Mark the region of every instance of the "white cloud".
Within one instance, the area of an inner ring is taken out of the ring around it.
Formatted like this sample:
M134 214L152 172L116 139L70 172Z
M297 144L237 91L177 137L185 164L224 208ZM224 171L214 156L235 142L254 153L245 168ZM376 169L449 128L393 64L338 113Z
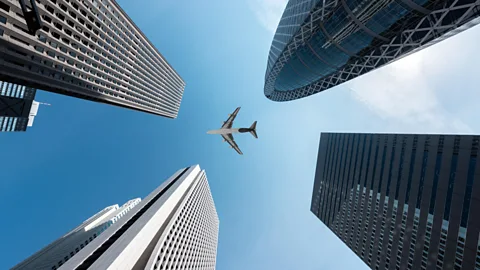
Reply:
M288 1L289 0L249 0L250 9L251 8L262 25L262 26L273 33L275 32L281 17Z
M470 123L457 114L454 108L464 106L479 99L480 95L476 93L476 98L466 96L461 103L455 101L462 92L467 93L468 89L457 89L459 80L464 79L476 65L475 61L469 61L476 52L475 46L465 46L464 44L474 43L480 33L472 28L473 32L464 33L397 61L387 66L358 78L348 83L346 87L350 88L355 98L373 111L380 117L390 122L393 127L398 130L426 132L461 133L474 133ZM463 64L461 68L455 68L459 62ZM471 77L470 80L474 81L475 77Z

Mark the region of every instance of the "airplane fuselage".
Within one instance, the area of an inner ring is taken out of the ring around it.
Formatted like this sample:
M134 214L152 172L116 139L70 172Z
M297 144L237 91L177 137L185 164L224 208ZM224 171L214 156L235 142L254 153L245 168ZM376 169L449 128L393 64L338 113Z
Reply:
M223 129L211 130L206 133L208 134L216 134L223 135L237 133L241 133L240 128L232 128L228 129Z
M253 130L249 128L231 128L229 129L223 129L211 130L206 133L209 134L217 134L221 135L237 133L247 133Z

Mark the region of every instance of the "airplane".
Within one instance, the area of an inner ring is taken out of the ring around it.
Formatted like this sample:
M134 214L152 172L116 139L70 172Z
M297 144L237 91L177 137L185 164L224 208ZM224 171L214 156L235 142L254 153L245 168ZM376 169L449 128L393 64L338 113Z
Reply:
M242 151L239 148L237 144L236 144L232 135L234 133L246 133L248 132L258 139L256 131L256 127L257 121L256 121L248 128L232 128L233 122L239 111L241 107L239 107L231 114L229 114L229 118L225 121L220 129L207 131L207 134L218 134L222 136L224 142L228 142L232 148L236 150L238 154L243 155Z

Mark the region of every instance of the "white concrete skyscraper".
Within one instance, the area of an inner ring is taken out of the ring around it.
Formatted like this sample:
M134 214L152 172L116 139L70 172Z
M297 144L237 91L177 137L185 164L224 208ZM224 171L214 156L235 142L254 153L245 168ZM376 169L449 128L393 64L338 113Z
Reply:
M24 4L27 0L0 2L0 80L15 83L29 87L89 100L119 106L176 119L178 113L185 85L183 80L114 0L30 0L30 6Z
M12 270L21 269L56 269L75 255L88 245L108 228L115 223L139 203L142 201L138 198L129 201L119 208L118 204L107 207L85 221L77 227L26 259L22 262L12 268Z
M54 264L31 267L24 265L30 258L18 265L14 269L116 269L141 269L156 270L179 269L194 269L211 270L215 269L219 226L219 220L205 173L199 166L195 165L178 171L118 220L105 230L72 256L59 259ZM85 222L89 224L101 216L107 216L111 209L107 208ZM83 224L79 227L85 228Z

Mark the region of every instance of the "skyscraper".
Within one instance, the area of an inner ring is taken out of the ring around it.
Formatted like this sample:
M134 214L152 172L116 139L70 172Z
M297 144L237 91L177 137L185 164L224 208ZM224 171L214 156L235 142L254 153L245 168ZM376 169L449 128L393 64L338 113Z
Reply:
M322 133L320 142L312 200L311 211L362 259L368 265L373 269L480 269L480 216L476 214L480 206L480 163L477 159L480 136L460 135L434 135Z
M326 90L442 40L480 23L480 3L476 0L459 0L455 1L443 0L432 1L428 0L356 0L289 0L273 40L268 58L264 91L265 96L274 101L287 101L302 98Z
M104 216L111 216L111 209L107 208L84 223L93 228L103 228L102 233L95 236L79 250L74 250L63 258L59 257L53 264L43 264L35 267L23 266L28 259L13 269L153 269L215 269L219 222L215 207L205 173L197 165L178 171L129 211L124 213L124 217L111 224L109 228L105 228L104 223L94 221ZM79 228L85 230L83 223ZM51 255L47 256L50 262ZM61 250L66 251L66 247Z
M33 34L26 21L22 17L21 1L1 1L0 6L0 66L0 79L39 89L93 101L100 102L172 118L177 116L181 101L185 84L181 78L114 0L51 0L30 1L36 6L29 14L37 13L42 27Z
M23 269L48 269L48 270L60 267L66 261L70 259L88 245L108 228L125 215L142 200L138 198L125 203L121 208L118 204L107 207L85 221L80 225L63 236L40 250L12 268L12 270Z
M27 127L32 126L39 107L39 102L34 101L36 91L35 89L11 83L0 81L0 132L15 132L26 131Z

